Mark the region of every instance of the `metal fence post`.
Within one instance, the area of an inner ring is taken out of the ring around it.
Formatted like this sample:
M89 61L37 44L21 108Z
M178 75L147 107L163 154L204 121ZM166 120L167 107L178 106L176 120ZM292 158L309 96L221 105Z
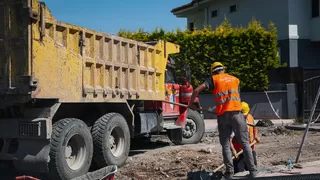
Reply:
M299 161L300 156L302 149L304 143L309 129L310 125L311 122L316 108L317 104L320 94L320 86L319 86L317 94L315 100L313 104L312 109L307 125L303 136L302 141L299 148L295 163L298 163Z

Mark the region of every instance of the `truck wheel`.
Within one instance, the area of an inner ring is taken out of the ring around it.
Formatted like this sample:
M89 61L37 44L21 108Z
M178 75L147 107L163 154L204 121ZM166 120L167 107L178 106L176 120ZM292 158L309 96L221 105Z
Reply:
M205 132L205 124L203 119L199 113L199 112L189 109L188 112L186 121L186 125L184 129L182 131L182 141L175 141L177 140L172 141L173 143L177 145L192 144L196 144L200 142ZM170 140L172 139L174 139L169 136Z
M116 165L120 167L125 164L129 154L130 146L130 133L129 128L125 119L123 116L117 113L108 113L97 120L94 124L92 129L92 133L94 146L94 153L93 158L97 165L97 166L101 168L110 165Z
M49 178L56 180L61 179L65 180L74 178L83 175L87 173L90 167L93 154L93 149L92 138L89 130L86 124L82 120L72 118L68 118L57 121L53 126L50 147Z

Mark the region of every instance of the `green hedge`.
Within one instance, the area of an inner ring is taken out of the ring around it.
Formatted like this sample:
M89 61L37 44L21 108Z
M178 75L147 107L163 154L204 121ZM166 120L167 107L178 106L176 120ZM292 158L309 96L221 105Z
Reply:
M135 32L124 30L120 30L118 34L120 36L144 42L158 40L160 39L179 44L180 46L180 54L174 55L176 62L177 74L180 79L185 75L184 65L189 64L191 68L191 81L194 86L201 84L210 74L210 67L213 62L219 61L227 67L227 73L234 75L241 80L241 87L242 91L260 91L268 88L269 81L268 80L267 69L279 67L279 59L277 55L277 33L276 28L273 24L269 24L268 30L264 29L258 21L252 20L247 27L233 28L226 19L222 24L215 29L206 26L203 30L185 31L178 29L168 32L158 28L150 33L145 32L141 29Z

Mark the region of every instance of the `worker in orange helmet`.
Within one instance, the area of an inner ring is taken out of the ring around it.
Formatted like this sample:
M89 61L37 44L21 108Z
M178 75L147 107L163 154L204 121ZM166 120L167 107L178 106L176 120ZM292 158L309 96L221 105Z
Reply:
M252 150L249 145L248 130L244 115L243 116L240 95L240 87L239 89L240 80L236 77L225 73L225 67L221 62L216 62L211 65L211 72L212 76L194 90L192 95L190 99L188 107L195 110L196 108L194 104L195 99L201 91L207 89L211 90L214 97L214 101L216 105L216 112L218 124L219 138L222 148L223 160L226 167L226 171L224 175L226 179L233 179L234 171L230 141L231 132L235 132L235 137L242 146L244 151L244 158L250 172L250 177L257 177L257 171L252 154Z
M242 172L248 170L248 169L244 160L244 158L243 154L238 155L240 156L235 155L238 154L236 153L242 150L241 144L237 142L237 141L234 137L234 132L232 132L232 134L230 137L231 151L232 151L235 158L233 161L234 167L234 173ZM254 120L253 116L249 113L250 109L249 105L245 102L242 102L241 105L242 105L243 113L246 119L248 125L249 124L254 124ZM249 144L250 144L255 140L260 143L260 139L258 135L258 131L257 127L248 126L249 132L248 136L249 138ZM252 148L252 154L254 159L254 163L256 167L257 165L257 157L254 145L250 147Z

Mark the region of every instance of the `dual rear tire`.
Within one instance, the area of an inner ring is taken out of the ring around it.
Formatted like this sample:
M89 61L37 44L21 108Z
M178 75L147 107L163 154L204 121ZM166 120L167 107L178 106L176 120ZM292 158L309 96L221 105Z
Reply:
M108 113L97 120L90 131L86 124L81 120L73 118L68 118L60 120L54 123L52 131L50 146L49 179L58 180L67 180L86 174L89 170L93 159L96 166L100 168L110 165L116 165L120 167L125 164L125 162L129 154L130 146L130 130L124 117L117 113ZM187 121L186 127L182 130L183 136L182 141L172 141L176 144L191 144L198 143L204 135L204 123L203 119L197 111L188 110Z
M48 178L56 180L67 180L86 174L89 170L93 159L96 166L100 168L110 165L122 166L125 162L128 156L130 148L130 132L126 121L124 117L117 113L110 113L103 116L96 121L90 131L86 124L81 120L73 118L62 119L54 123L52 133L50 145L50 157Z
M94 145L94 155L93 157L95 162L98 167L104 167L110 165L114 165L121 166L125 163L127 158L129 154L130 146L130 131L126 121L124 117L117 113L110 113L103 116L96 121L93 126L92 130L92 134Z

